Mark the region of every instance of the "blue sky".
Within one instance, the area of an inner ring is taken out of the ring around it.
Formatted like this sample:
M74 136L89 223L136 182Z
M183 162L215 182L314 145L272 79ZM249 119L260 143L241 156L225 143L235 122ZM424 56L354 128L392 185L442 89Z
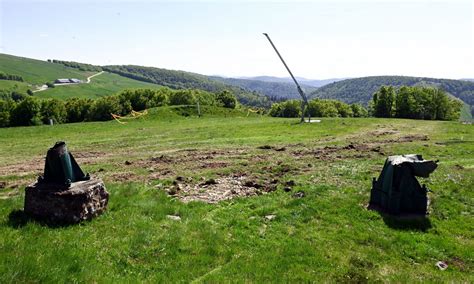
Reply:
M474 6L472 1L305 1L301 2L241 1L213 1L172 2L160 1L51 1L0 0L0 52L39 59L52 58L98 64L132 64L190 71L210 75L241 76L269 75L282 77L287 76L286 71L262 33L268 32L295 75L315 79L377 75L402 75L447 78L474 78Z

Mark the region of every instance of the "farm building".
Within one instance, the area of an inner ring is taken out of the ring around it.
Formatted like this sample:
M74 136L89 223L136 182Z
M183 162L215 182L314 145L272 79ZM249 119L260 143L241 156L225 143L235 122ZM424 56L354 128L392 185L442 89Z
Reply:
M69 78L71 79L62 78L64 79L56 79L54 83L57 84L63 84L78 83L82 83L82 81L78 79L74 78Z

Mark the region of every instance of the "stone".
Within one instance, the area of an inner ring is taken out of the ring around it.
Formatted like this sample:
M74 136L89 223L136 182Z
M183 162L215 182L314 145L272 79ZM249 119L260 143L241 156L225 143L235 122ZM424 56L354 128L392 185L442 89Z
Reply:
M270 221L276 218L276 215L270 214L272 215L267 215L266 214L265 219Z
M174 221L180 221L181 219L181 217L176 215L169 215L165 216L169 219L170 219Z
M294 198L301 198L305 197L305 192L303 191L299 191L295 193L291 196Z
M35 183L26 187L24 209L25 213L34 218L54 223L78 223L85 220L89 220L99 215L105 211L108 203L109 194L106 190L104 183L100 178L91 178L90 180L75 182L68 186L52 183Z
M446 262L442 261L439 261L435 264L438 269L443 271L447 269L448 268L448 264Z

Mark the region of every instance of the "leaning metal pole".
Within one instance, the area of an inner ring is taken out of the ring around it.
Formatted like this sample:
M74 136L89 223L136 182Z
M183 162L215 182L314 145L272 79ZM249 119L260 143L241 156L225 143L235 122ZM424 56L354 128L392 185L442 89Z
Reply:
M306 96L299 84L284 60L275 46L267 33L263 33L266 37L279 57L282 62L296 85L299 93L302 98L301 111L301 122L305 122L304 121L305 113L304 115L305 108L308 104L308 101ZM308 113L308 121L309 123L311 118L309 112Z

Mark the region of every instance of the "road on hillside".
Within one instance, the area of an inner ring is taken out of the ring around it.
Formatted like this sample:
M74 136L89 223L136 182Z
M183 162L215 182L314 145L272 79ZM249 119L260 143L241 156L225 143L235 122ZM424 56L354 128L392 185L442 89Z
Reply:
M100 75L105 72L103 71L102 71L88 77L87 78L85 83L89 84L91 82L91 78L95 77L96 76ZM46 90L48 89L48 86L46 85L42 85L42 86L36 90L32 92L34 93ZM55 87L59 86L72 85L83 84L81 83L64 83L62 84L54 84Z

